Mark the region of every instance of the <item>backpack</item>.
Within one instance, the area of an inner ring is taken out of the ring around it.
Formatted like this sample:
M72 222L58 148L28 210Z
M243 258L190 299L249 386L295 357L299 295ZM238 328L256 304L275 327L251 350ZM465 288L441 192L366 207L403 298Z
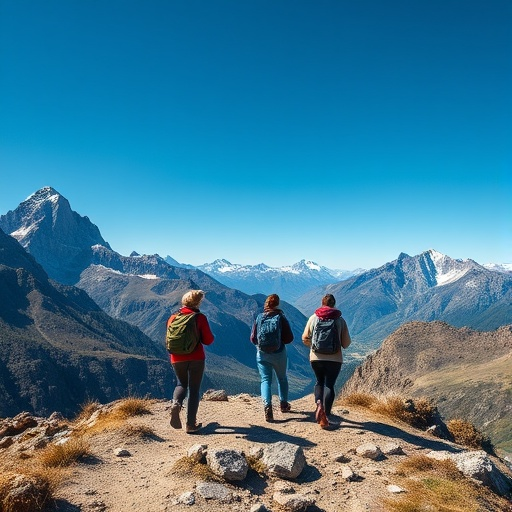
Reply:
M312 335L311 348L313 352L321 354L333 354L339 351L341 346L340 339L335 319L326 319L318 318L318 319L313 329Z
M199 341L199 335L195 318L198 313L184 314L178 312L167 328L166 335L166 348L169 353L178 355L189 354L195 349Z
M262 352L271 353L279 349L281 345L281 314L270 315L263 313L257 316L257 335L258 347Z

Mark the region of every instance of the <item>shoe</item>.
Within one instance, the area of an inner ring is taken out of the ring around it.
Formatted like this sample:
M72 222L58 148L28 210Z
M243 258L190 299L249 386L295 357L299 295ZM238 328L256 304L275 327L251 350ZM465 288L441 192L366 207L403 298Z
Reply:
M186 433L195 433L199 431L202 427L202 423L196 423L193 425L187 425L186 428Z
M175 428L176 429L181 429L182 427L181 419L180 418L180 414L182 407L178 402L174 402L172 406L171 407L171 414L170 423L171 427Z
M286 413L291 412L291 404L285 401L280 403L280 409L282 413Z
M315 419L317 423L319 423L320 417L320 413L323 409L322 403L319 399L316 403L317 407L316 408L315 415Z
M269 406L265 406L264 412L265 416L265 420L268 422L273 422L274 420L272 407L270 404Z
M317 409L315 415L316 418L321 428L325 429L330 427L329 421L328 420L324 409L322 404L320 400L318 401L317 402Z

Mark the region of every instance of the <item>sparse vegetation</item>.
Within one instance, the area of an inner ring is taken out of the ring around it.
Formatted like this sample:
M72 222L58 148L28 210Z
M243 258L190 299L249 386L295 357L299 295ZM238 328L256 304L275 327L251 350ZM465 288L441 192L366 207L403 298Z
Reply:
M389 512L416 512L425 511L448 512L502 512L507 509L507 501L499 497L486 488L473 483L461 474L453 462L449 460L439 461L423 455L417 455L408 458L397 467L397 476L401 478L400 485L408 491L394 499L388 499L384 502Z
M83 437L73 436L67 442L60 444L51 444L38 453L37 460L43 467L48 468L65 467L69 466L83 457L90 455L89 445Z
M83 435L93 435L108 430L114 430L119 428L128 418L142 415L151 414L150 406L152 402L150 399L134 397L128 397L117 402L110 409L101 410L98 404L94 402L86 404L77 418L77 422L88 420L87 411L92 415L99 409L100 412L94 423L89 425L82 425L79 429Z
M151 400L142 398L132 397L128 397L119 402L117 406L114 411L120 418L125 419L130 417L151 414L150 406L151 404Z
M454 419L447 422L447 428L453 437L455 442L470 448L485 449L489 446L490 440L483 435L475 426L463 419Z
M121 428L121 432L124 437L131 438L147 439L156 437L155 431L150 427L146 425L127 425Z
M427 398L419 398L414 400L396 396L389 396L384 398L380 398L366 393L352 393L341 398L340 403L347 405L357 406L366 408L390 418L406 423L414 427L423 429L433 424L438 414L437 407Z
M53 499L54 492L61 481L61 474L57 472L47 471L32 471L24 474L20 474L8 472L2 472L0 475L0 511L5 512L31 512L35 510L43 510L46 505ZM18 491L21 487L25 491L21 493Z
M251 456L247 456L246 459L250 468L254 471L260 475L265 475L266 467L259 458Z
M350 406L356 406L360 407L369 408L377 401L376 397L367 393L353 393L341 397L340 403Z
M191 475L202 480L221 483L225 481L219 476L212 472L208 465L196 461L190 457L186 456L177 460L173 466L171 473L183 477L190 478Z

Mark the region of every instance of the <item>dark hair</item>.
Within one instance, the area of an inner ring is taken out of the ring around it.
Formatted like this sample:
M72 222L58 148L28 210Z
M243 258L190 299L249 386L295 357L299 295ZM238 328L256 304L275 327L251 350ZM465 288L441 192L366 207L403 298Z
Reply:
M272 294L267 297L267 298L265 302L264 307L268 309L272 309L276 308L279 304L280 300L279 296L276 294Z
M336 303L335 297L331 294L326 294L322 299L322 306L334 307Z

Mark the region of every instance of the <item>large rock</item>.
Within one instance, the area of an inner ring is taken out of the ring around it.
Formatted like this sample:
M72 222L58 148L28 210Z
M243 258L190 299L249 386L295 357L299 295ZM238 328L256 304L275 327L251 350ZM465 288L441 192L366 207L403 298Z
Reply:
M465 451L456 453L452 453L447 451L431 451L426 455L437 460L445 460L449 459L453 461L457 467L466 477L475 479L490 488L498 494L503 496L508 494L512 489L512 483L509 478L502 473L493 462L486 452L482 450L476 451Z
M302 471L306 462L304 453L302 447L287 442L281 441L270 445L264 448L264 452L261 461L264 465L268 474L288 479L296 478Z
M241 451L230 449L209 449L206 457L208 466L216 474L227 480L242 480L247 476L248 468L248 463Z

